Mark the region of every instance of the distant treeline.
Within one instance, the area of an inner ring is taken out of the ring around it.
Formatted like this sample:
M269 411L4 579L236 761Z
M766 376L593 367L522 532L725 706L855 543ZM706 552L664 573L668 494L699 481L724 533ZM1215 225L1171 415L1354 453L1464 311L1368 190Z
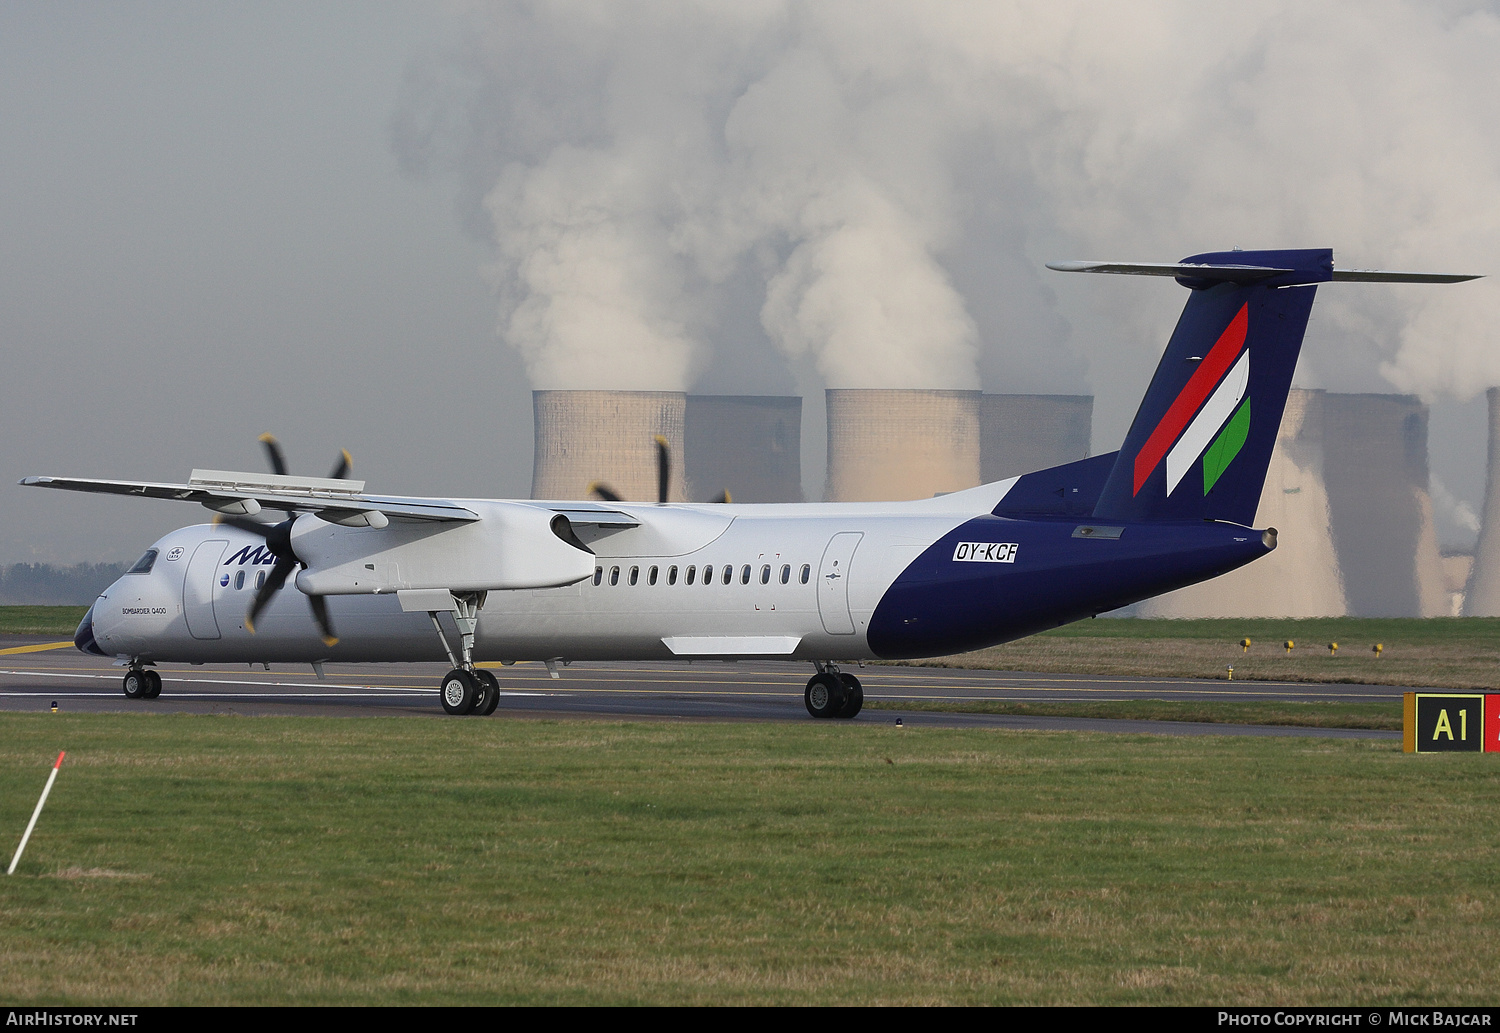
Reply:
M92 603L101 592L126 571L128 565L120 563L82 563L71 566L56 566L45 564L16 563L7 567L0 567L0 605L84 605Z

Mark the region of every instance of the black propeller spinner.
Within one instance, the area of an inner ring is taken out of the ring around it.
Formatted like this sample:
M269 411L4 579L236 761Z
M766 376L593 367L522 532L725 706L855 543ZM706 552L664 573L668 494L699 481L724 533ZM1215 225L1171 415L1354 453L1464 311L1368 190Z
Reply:
M665 504L669 498L671 467L670 447L664 436L656 435L654 439L657 455L658 504ZM603 482L595 482L590 485L588 490L602 501L611 502L620 502L626 500ZM711 500L711 503L725 504L733 501L727 488L717 497Z
M232 516L221 516L217 520L264 538L268 549L276 558L276 562L264 583L256 592L246 616L246 629L254 634L254 622L296 567L303 564L291 548L291 532L296 516L295 511L281 510L287 518L274 525ZM323 596L309 595L308 601L321 633L324 644L331 647L339 641L330 622L326 601ZM279 443L271 434L265 433L259 439L266 451L273 473L285 476L287 468ZM350 470L352 459L347 450L341 450L341 456L330 475L331 479L343 479Z

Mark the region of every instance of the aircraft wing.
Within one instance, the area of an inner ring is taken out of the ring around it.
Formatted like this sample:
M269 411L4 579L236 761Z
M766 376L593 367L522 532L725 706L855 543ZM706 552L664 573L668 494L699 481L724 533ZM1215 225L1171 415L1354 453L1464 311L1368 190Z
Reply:
M25 477L19 484L75 491L196 502L215 512L237 515L253 515L263 508L326 514L333 518L354 517L362 513L376 513L412 520L469 522L480 519L474 511L448 500L365 495L362 481L340 480L202 470L194 470L187 484L52 477Z

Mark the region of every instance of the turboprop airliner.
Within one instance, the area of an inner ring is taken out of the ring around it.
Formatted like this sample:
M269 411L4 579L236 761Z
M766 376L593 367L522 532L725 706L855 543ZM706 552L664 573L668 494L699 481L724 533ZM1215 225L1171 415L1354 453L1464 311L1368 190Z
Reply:
M543 661L552 670L573 660L774 659L811 663L804 704L814 718L852 718L863 705L862 685L844 666L866 659L923 658L983 648L1075 621L1229 572L1274 550L1278 532L1252 526L1317 286L1332 281L1453 283L1473 276L1335 269L1331 249L1211 252L1172 263L1063 262L1048 266L1059 271L1171 276L1191 292L1120 451L925 500L842 504L668 504L665 451L657 504L625 502L608 492L580 501L400 497L368 494L343 460L327 479L291 476L271 441L272 474L195 469L185 484L28 476L21 485L179 500L208 508L216 519L165 535L94 602L75 633L77 649L117 659L127 698L159 696L158 663L450 662L439 695L448 714L491 714L500 692L485 662Z

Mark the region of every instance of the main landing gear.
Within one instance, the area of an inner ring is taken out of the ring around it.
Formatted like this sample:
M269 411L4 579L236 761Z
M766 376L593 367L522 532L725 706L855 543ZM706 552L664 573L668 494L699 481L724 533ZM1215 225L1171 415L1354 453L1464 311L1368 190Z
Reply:
M855 717L862 708L864 697L861 683L855 676L841 672L833 663L816 663L819 672L810 679L805 690L804 699L807 710L815 718L840 718L847 719Z
M162 679L156 671L133 665L122 678L123 694L130 699L156 699L162 692Z
M444 677L441 688L442 705L447 713L458 716L472 714L486 717L494 712L498 704L499 685L495 677L489 670L455 668Z
M476 668L472 659L478 611L484 605L485 593L446 593L447 610L427 610L453 668L442 680L440 691L441 702L446 713L457 716L470 715L488 716L494 712L498 704L499 688L497 679L491 672ZM459 644L456 651L438 618L441 612L450 612L459 633Z

